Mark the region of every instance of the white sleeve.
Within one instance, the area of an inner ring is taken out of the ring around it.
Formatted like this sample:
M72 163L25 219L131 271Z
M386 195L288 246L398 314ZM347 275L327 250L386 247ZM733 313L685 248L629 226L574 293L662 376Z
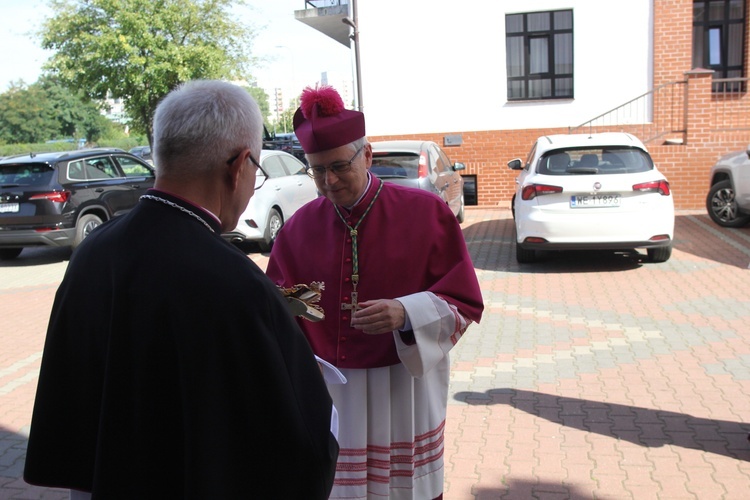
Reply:
M411 326L414 335L415 343L411 345L405 344L399 331L393 332L399 357L411 375L418 378L431 370L455 345L470 324L470 320L463 317L454 306L431 292L421 292L396 299L405 307L407 318L406 324Z

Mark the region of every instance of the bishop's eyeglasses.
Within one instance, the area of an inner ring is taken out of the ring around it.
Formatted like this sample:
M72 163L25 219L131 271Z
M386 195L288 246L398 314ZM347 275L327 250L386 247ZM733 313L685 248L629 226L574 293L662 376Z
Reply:
M327 166L309 166L305 168L306 173L311 177L315 179L321 179L325 178L327 171L331 171L334 175L339 176L348 172L352 169L352 164L364 147L364 145L358 149L349 161L342 161L334 162Z
M252 163L256 166L258 170L262 175L258 175L258 172L256 172L255 183L254 189L257 190L264 184L268 177L267 173L265 171L261 166L257 160L250 154L248 156ZM241 152L229 159L226 163L230 165L243 153Z

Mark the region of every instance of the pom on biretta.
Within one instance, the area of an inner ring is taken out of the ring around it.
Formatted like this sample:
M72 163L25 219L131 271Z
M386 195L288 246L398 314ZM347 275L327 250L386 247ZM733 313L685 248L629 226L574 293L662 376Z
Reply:
M325 85L317 88L306 87L303 91L300 98L300 106L294 115L293 122L295 133L306 155L332 149L348 144L365 136L365 122L363 113L357 111L345 109L344 102L336 90L332 86Z

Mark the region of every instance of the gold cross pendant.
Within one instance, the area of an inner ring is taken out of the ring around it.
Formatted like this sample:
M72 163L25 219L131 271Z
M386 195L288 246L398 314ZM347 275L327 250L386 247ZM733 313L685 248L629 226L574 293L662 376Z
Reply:
M355 312L361 309L358 303L358 292L354 291L351 294L351 303L347 304L341 304L341 310L350 310L350 325L353 318L352 317Z
M354 313L362 309L357 298L358 295L357 290L357 283L359 283L359 276L355 274L352 277L353 288L351 298L351 304L341 304L341 311L350 311L349 320L349 326L351 326Z

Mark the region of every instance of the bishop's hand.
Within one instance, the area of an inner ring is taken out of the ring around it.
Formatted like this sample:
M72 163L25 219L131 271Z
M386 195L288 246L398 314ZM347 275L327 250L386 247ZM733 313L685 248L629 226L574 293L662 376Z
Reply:
M398 300L384 299L363 301L359 303L359 310L353 313L351 322L351 326L368 334L378 334L389 333L404 327L406 314L403 305Z

